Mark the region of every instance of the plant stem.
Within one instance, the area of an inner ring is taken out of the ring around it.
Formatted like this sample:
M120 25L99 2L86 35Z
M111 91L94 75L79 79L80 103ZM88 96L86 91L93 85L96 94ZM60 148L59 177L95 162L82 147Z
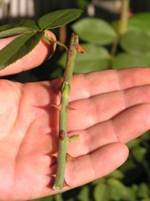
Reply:
M69 102L69 98L73 73L74 65L77 52L77 47L79 43L79 41L78 36L74 33L73 32L71 39L70 45L67 53L66 68L65 67L64 81L61 90L61 106L59 122L59 145L58 150L57 167L55 183L54 184L53 189L58 190L62 189L64 184L64 177L66 160L67 154L67 150L69 142L69 138L67 134L67 110Z
M115 57L117 52L118 45L120 40L119 34L116 39L113 41L112 46L111 53L112 61Z
M63 48L67 51L68 50L67 46L59 41L57 41L56 44Z
M121 35L127 32L128 28L128 24L129 12L129 8L130 0L122 0L122 5L121 14L120 21L118 29L118 34Z
M122 4L121 13L120 19L118 23L117 31L118 35L113 44L112 45L112 49L111 51L112 61L116 55L117 52L117 48L120 41L121 36L126 33L128 29L128 25L129 11L130 0L122 0Z

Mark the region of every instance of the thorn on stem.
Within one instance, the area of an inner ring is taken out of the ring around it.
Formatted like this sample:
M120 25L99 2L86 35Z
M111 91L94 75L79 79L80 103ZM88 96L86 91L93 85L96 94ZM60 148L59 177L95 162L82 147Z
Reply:
M67 181L64 181L64 189L65 187L69 188L67 187L71 188L71 186L70 185L65 182Z
M76 110L76 108L70 106L66 107L70 110Z
M65 137L65 132L64 131L60 131L59 133L59 137L62 141Z
M64 44L59 41L57 41L56 44L60 46L60 47L66 49L64 50L68 51L68 47Z
M77 134L75 135L74 135L70 137L69 138L69 142L72 143L74 141L79 139L81 137L79 136L81 135Z
M73 158L70 154L67 153L66 157L66 161L70 161L74 160L74 156Z
M60 111L61 109L61 103L60 105L52 104L51 103L51 107L52 107L57 110Z
M57 158L57 152L55 152L50 155L54 158Z
M86 50L87 49L83 48L79 43L76 47L77 52L82 54L86 52Z

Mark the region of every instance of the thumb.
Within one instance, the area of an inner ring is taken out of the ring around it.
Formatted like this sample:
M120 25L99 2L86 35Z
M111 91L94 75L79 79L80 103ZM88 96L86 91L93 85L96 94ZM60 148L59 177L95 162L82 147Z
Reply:
M4 69L0 70L0 76L8 75L17 73L31 69L36 67L43 63L43 62L49 55L53 54L54 51L56 47L56 37L53 32L49 31L48 30L48 34L51 39L54 42L49 45L45 42L42 39L35 48L29 53L22 58L18 60L14 63L9 65L9 66ZM13 40L16 38L14 37L8 37L10 38L2 39L0 41L0 49L4 48L7 45Z

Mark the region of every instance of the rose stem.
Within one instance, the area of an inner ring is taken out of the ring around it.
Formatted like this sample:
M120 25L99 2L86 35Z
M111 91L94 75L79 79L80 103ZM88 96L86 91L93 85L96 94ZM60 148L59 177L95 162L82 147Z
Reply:
M53 189L58 190L62 189L64 185L64 180L65 168L67 157L67 150L69 142L69 138L67 134L67 110L69 102L69 98L71 86L71 83L73 75L74 65L77 52L77 47L79 43L79 40L77 34L73 33L71 39L70 45L68 49L67 54L66 66L64 76L64 81L62 85L61 92L61 101L60 105L61 105L59 121L59 143L58 150L57 167L56 176L54 184Z
M121 36L127 32L128 28L128 24L129 12L130 0L122 0L121 11L120 20L119 20L117 28L118 36L115 40L112 46L111 54L112 56L112 58L113 60L116 55L118 45L120 41Z

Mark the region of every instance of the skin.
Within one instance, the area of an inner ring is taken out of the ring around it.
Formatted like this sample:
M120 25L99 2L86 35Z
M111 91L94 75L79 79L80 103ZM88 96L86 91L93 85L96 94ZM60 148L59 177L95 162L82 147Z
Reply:
M150 69L142 68L136 68L118 71L112 70L99 72L83 75L74 76L70 100L70 106L68 109L68 129L70 137L78 133L80 138L70 143L68 152L71 157L68 157L66 168L65 177L66 184L63 190L64 191L77 187L109 174L120 166L127 160L128 154L128 150L126 143L138 137L143 133L150 129L150 118L146 115L150 113ZM56 170L56 156L58 140L58 110L53 106L59 103L60 98L59 89L61 84L61 80L23 84L6 80L0 80L0 179L0 201L16 201L31 200L35 198L51 195L58 193L52 190L53 176ZM31 53L7 68L0 72L1 76L15 73L33 68L37 66L44 61L51 52L54 47L47 47L42 40ZM0 47L4 47L12 38L0 40ZM55 39L54 35L50 32L51 36Z

